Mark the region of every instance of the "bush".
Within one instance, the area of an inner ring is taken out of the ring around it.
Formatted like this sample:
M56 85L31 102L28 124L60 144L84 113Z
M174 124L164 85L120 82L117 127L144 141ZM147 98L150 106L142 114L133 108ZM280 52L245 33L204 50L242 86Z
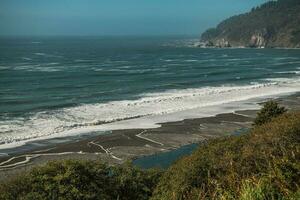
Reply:
M89 161L67 160L69 161L57 162L50 162L44 166L35 168L31 172L8 183L0 186L0 199L7 200L34 200L57 200L83 200L90 199L113 200L117 199L121 200L134 199L149 199L152 194L153 189L157 183L158 179L161 175L161 172L157 170L152 170L144 171L134 167L129 164L118 166L109 166L104 163L96 161Z
M114 180L114 185L110 187L112 187L117 194L116 197L111 199L134 200L145 200L149 199L152 195L152 193L158 182L163 172L157 169L142 170L135 167L128 163L125 164L120 166L116 166L112 168L112 177Z
M243 200L254 199L298 199L300 191L300 113L296 114L284 114L268 123L256 127L248 134L240 136L231 136L210 141L205 145L201 147L192 154L178 161L165 172L154 192L152 200L171 200L226 199L230 200L239 199Z
M127 163L122 165L113 166L97 161L80 161L72 160L60 162L51 162L44 166L37 167L27 174L0 186L0 199L7 200L45 200L49 199L70 200L100 199L107 200L144 200L148 199L157 200L185 200L212 199L233 200L237 199L244 200L257 200L272 199L293 200L300 199L300 113L286 113L252 129L249 134L225 137L209 141L192 154L179 160L165 172L154 169L150 170L141 170ZM260 113L273 113L272 115L266 115L268 119L275 117L274 112L261 112L266 108L278 108L277 104L269 103L264 107Z
M273 118L278 117L278 116L283 114L288 111L283 107L280 107L277 102L273 101L269 101L265 103L263 107L257 114L257 116L255 120L254 121L254 125L258 126L271 121Z

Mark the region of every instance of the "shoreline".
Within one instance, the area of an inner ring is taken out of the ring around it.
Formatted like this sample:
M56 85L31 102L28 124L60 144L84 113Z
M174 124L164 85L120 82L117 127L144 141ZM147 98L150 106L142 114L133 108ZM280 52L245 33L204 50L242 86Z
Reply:
M161 123L159 128L141 129L113 130L110 134L98 135L72 141L66 143L54 144L51 146L37 148L33 151L27 151L20 153L10 155L6 157L0 157L0 181L4 180L17 174L28 170L35 166L43 164L51 160L76 159L93 160L100 159L111 164L119 164L126 161L171 151L179 148L185 145L202 142L210 139L224 136L231 135L237 131L244 130L250 128L257 110L239 110L229 113L218 114L214 116L190 119L185 119L181 121ZM276 101L293 111L294 110L300 110L300 102L299 104L300 93L290 95L277 98Z
M300 50L300 47L262 47L264 48L259 47L255 47L241 46L237 46L225 47L209 46L205 47L199 46L196 45L198 44L192 46L195 48L206 49L268 49L289 50Z
M0 153L7 153L6 149L15 149L18 147L25 146L30 143L40 143L41 140L51 140L57 138L67 138L76 137L82 135L89 135L95 133L99 134L114 130L127 129L143 129L158 128L161 123L176 121L180 121L184 119L198 118L212 116L221 113L232 112L239 109L258 109L256 103L262 101L263 99L284 96L295 93L299 91L300 83L296 76L287 80L283 78L275 78L265 79L266 83L253 83L242 85L230 85L195 88L190 88L178 90L170 90L160 93L149 93L149 95L142 95L138 99L127 101L116 101L106 104L85 104L68 108L67 110L55 110L54 114L45 114L38 112L34 115L21 123L22 128L20 132L13 124L11 129L9 125L3 128L10 131L16 134L1 135ZM75 120L68 122L67 117L65 117L71 115ZM108 123L103 123L106 119ZM86 120L90 121L87 124Z

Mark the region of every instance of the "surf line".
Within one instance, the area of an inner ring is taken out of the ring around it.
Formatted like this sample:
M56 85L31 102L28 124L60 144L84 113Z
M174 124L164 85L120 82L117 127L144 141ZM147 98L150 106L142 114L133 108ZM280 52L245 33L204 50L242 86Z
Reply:
M158 144L162 146L164 146L164 144L151 139L147 138L141 135L143 134L148 130L145 130L136 135L136 137L149 141L153 143Z
M105 149L103 146L98 144L93 141L88 143L99 147L108 155L117 160L122 161L122 159L113 155L114 154L110 151L108 150L110 149Z

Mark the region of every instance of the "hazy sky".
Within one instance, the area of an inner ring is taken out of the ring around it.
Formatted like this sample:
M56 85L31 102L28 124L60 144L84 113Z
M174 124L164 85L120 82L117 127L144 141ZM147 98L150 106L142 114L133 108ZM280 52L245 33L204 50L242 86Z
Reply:
M0 35L160 35L177 34L192 35L199 34L209 27L215 26L218 22L232 15L238 14L247 11L253 7L267 0L0 0Z

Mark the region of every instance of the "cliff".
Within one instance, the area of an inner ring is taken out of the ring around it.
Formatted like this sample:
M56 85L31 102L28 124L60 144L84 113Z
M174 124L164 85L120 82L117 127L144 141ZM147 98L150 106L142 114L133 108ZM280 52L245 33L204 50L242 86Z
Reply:
M280 0L276 1L270 1L258 7L252 9L250 12L232 17L221 22L216 28L212 28L204 32L201 37L201 41L203 46L226 47L249 47L262 48L266 47L270 48L277 47L296 48L300 48L300 0Z

